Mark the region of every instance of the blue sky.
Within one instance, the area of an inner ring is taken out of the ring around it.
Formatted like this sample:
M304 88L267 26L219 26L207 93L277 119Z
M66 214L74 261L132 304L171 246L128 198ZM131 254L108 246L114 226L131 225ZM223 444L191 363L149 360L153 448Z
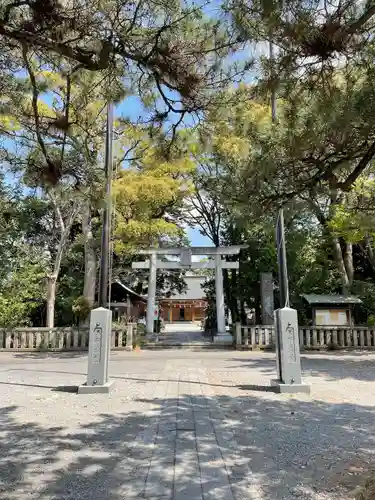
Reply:
M213 246L212 242L205 236L201 235L198 229L188 229L187 232L189 238L192 246Z

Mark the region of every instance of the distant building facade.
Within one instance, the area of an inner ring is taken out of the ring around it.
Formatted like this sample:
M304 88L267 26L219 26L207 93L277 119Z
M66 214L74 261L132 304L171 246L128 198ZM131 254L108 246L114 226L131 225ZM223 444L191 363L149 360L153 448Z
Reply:
M169 298L160 299L160 304L162 311L162 315L165 322L174 322L185 321L187 322L200 321L205 318L207 303L204 292L201 286L206 279L206 277L192 274L187 274L184 278L187 288L186 292L174 295Z

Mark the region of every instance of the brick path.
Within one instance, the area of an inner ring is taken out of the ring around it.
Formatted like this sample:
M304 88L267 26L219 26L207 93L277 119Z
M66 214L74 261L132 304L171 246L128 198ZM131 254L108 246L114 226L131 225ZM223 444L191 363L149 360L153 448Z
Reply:
M351 499L350 493L359 480L358 475L375 466L371 442L375 442L375 403L373 393L375 356L371 354L310 355L303 358L305 376L312 385L312 395L292 397L274 394L264 390L276 371L273 354L233 352L190 352L169 350L160 352L113 353L110 368L111 377L115 380L115 389L110 396L91 395L81 396L57 390L56 387L82 383L85 377L86 359L82 353L63 355L22 354L0 355L0 500L123 500L132 498L154 500L289 500L293 499L322 500Z

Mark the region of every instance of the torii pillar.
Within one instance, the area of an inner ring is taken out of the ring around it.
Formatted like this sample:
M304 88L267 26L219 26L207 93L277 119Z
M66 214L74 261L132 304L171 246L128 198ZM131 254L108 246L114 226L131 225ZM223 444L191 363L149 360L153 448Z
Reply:
M156 292L156 280L157 262L157 258L156 253L150 254L149 267L149 273L148 290L147 301L146 324L146 330L147 334L153 334L154 330L154 315L156 303L155 304Z

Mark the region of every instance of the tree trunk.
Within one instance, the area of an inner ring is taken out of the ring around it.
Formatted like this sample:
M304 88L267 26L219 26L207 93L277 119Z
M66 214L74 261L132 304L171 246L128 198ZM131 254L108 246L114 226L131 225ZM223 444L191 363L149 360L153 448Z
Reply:
M373 249L371 243L371 241L368 235L366 235L365 238L365 244L364 253L370 265L374 272L375 272L375 257Z
M54 328L55 310L56 286L57 280L57 276L53 274L53 275L48 276L47 281L47 300L46 323L47 328Z
M344 258L344 263L349 284L349 291L352 285L354 276L353 255L353 247L351 243L345 243Z
M49 197L54 206L56 215L58 219L59 229L59 240L53 265L50 273L47 278L47 307L46 322L48 328L54 328L54 313L55 309L56 287L57 282L60 271L62 259L65 252L68 239L69 232L71 228L78 209L78 204L74 204L65 222L62 213L62 212L52 192L48 192Z
M346 296L349 292L350 286L350 282L347 273L343 257L340 242L338 237L332 236L333 254L340 276L342 292Z
M91 209L88 204L85 208L82 218L82 230L84 237L84 282L83 295L90 307L90 309L93 307L95 299L96 279L97 264L94 246L94 239L92 229Z

